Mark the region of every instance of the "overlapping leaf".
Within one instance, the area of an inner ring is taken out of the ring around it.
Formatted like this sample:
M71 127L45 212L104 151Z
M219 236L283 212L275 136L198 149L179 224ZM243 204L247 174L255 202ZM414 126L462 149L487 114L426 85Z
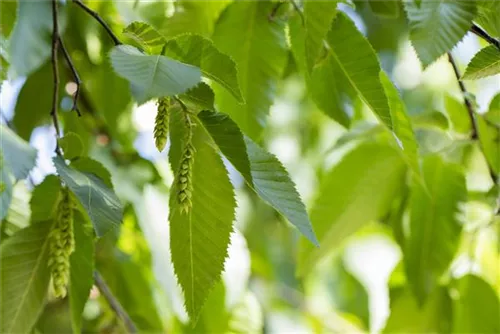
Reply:
M114 192L99 178L94 174L79 171L68 166L60 156L53 159L58 174L68 187L76 196L85 209L91 220L97 235L99 237L120 224L122 220L122 205Z
M31 214L31 221L34 222L49 220L54 218L60 198L61 183L56 175L48 175L42 182L34 188L30 202Z
M292 180L279 160L248 138L243 136L235 123L225 114L203 111L197 115L221 151L243 176L247 182L257 193L262 199L268 203L284 216L307 238L314 244L319 245L313 230L306 210Z
M500 174L500 128L497 126L488 122L486 118L482 115L476 115L475 119L479 137L480 142L482 150L491 169L496 175Z
M165 55L200 68L203 75L208 78L216 82L220 85L236 98L240 103L244 101L240 91L235 63L230 57L222 53L215 47L211 41L201 36L195 35L183 35L168 41L165 47Z
M194 129L192 144L195 150L191 177L192 187L192 207L186 212L181 211L178 201L178 176L179 162L171 158L171 164L177 175L171 190L170 201L170 244L172 260L178 281L183 289L186 309L192 321L196 321L204 303L214 285L219 279L222 272L227 253L234 215L235 206L234 191L223 163L205 131L200 125ZM181 145L181 149L185 143L176 141L173 145Z
M327 41L330 47L330 53L333 59L338 65L344 74L350 84L366 104L380 119L389 129L392 129L391 113L385 93L379 78L379 74L381 69L375 52L368 41L357 29L352 21L343 13L338 13L327 36Z
M148 24L143 22L133 22L125 28L123 32L134 40L140 45L150 54L160 54L163 47L166 42L166 40L161 34Z
M18 232L3 243L0 248L0 333L26 333L30 332L43 308L48 290L50 275L47 264L48 258L48 235L53 221L45 221L30 226Z
M452 260L457 249L462 227L459 217L460 212L459 206L466 198L466 191L465 178L459 166L444 162L439 156L428 156L423 162L423 175L426 187L417 182L413 183L410 201L410 215L409 234L404 251L404 260L408 279L419 304L423 304L427 297L435 288L439 278L447 268Z
M500 51L495 45L491 45L485 48L484 48L477 53L470 62L467 66L466 70L463 76L463 79L470 79L468 80L478 79L498 74L500 73Z
M199 68L179 62L168 57L157 55L147 55L142 53L137 49L129 45L119 45L114 48L110 55L112 64L114 69L118 74L131 82L133 95L140 104L145 102L152 98L158 97L169 96L182 93L199 83L201 79L201 73Z
M300 244L298 263L298 275L306 275L315 264L332 250L339 246L348 237L368 223L383 216L389 210L390 204L400 188L405 171L405 166L397 151L387 145L370 142L366 142L357 147L343 157L341 161L330 170L325 176L311 211L311 222L322 247L316 249L306 242Z
M3 125L0 125L1 139L0 143L3 151L4 167L9 169L15 179L25 179L30 171L34 166L36 161L36 150L30 146L27 142L23 141L20 137L7 127Z
M411 1L404 1L404 5L410 25L410 39L422 64L426 67L435 61L442 55L447 52L461 40L470 28L476 12L476 5L474 1L458 0L422 1L420 6Z
M230 56L235 61L238 71L238 80L245 103L241 105L236 99L220 89L216 89L216 103L221 111L230 115L244 132L254 140L259 137L275 95L277 82L283 72L287 58L284 22L280 20L269 20L268 15L272 11L274 4L270 2L258 1L238 1L229 5L219 19L215 28L213 38L216 47L222 52Z

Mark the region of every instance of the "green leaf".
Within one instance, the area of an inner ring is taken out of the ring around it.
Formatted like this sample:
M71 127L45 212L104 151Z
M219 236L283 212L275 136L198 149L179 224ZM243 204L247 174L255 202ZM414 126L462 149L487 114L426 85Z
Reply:
M306 275L315 264L332 250L340 246L344 240L369 222L382 217L389 209L392 201L400 189L406 169L403 161L396 150L389 146L372 142L367 142L360 145L349 152L325 175L310 214L312 224L320 243L322 247L315 249L307 243L303 242L300 245L297 270L299 275Z
M220 52L213 44L210 40L201 36L193 35L183 35L167 42L164 54L175 59L200 68L203 75L213 81L216 82L229 92L235 98L240 102L244 102L238 82L236 66L233 60L228 56Z
M2 1L0 4L0 35L6 38L10 35L16 20L17 16L17 1Z
M469 63L463 76L463 79L467 80L471 80L478 79L494 75L500 73L500 51L495 45L491 45L487 47L480 50L473 58Z
M35 224L21 230L5 241L0 247L0 333L26 333L30 332L43 308L48 290L50 275L47 265L48 257L48 235L53 221L46 221L42 223Z
M82 157L77 160L71 162L71 167L85 173L91 173L98 177L99 179L103 181L108 188L113 189L113 186L110 172L99 162L90 158L86 157Z
M484 115L485 120L495 125L500 127L500 93L496 94L490 103L488 111Z
M195 150L193 159L191 179L192 185L192 207L186 212L181 211L178 202L178 175L179 163L171 162L176 174L170 197L170 242L172 258L176 275L184 293L186 309L192 321L195 322L211 289L220 278L227 255L230 234L234 217L235 202L233 189L223 162L202 127L198 126L193 129L192 144Z
M359 96L366 104L380 119L391 130L392 126L391 114L386 96L382 85L379 78L380 66L375 52L370 44L362 34L357 29L352 21L343 13L338 13L327 36L327 40L330 47L330 53L352 86Z
M445 108L453 130L458 133L469 134L472 128L468 111L463 101L458 101L454 98L449 95L445 95Z
M123 31L124 34L130 37L137 42L150 54L160 54L163 47L166 42L166 40L161 34L148 24L143 22L131 22Z
M7 127L3 125L0 125L1 139L0 143L3 151L3 162L6 169L7 167L17 180L23 179L27 177L31 169L35 166L37 153L35 149L31 147L28 143L23 140Z
M420 169L418 161L418 146L411 122L406 110L405 104L402 100L398 91L385 72L381 71L380 76L381 81L388 99L391 114L391 118L393 125L393 132L399 145L403 152L405 159L414 172L418 175L420 175Z
M336 15L337 11L337 1L305 1L303 11L305 35L304 44L305 42L305 59L308 71L310 72L313 68L320 54L324 47L324 40L331 26L332 21Z
M369 4L372 11L377 15L384 18L389 18L394 19L399 17L400 10L399 7L399 1L396 1L390 0L388 1L370 1Z
M69 299L70 303L72 328L74 333L82 333L82 322L84 307L90 294L90 291L94 283L93 275L94 265L94 242L92 232L86 229L86 220L79 211L74 211L74 220L73 224L74 228L75 250L71 255L70 260L70 268Z
M110 55L113 68L119 75L131 82L132 86L132 93L139 104L146 102L152 98L170 96L182 93L199 83L201 79L201 74L199 68L179 62L168 57L157 55L146 55L142 53L137 49L128 45L120 45L114 47Z
M51 37L53 28L52 23L52 9L50 1L18 1L18 5L17 20L10 37L9 51L12 75L15 76L27 76L42 66L51 53ZM64 29L66 16L62 8L59 9L59 29L61 33Z
M500 2L496 1L484 0L480 0L482 1L477 1L478 11L475 21L482 27L491 35L496 38L500 37L500 18L498 14L500 11Z
M391 301L390 306L391 312L384 329L383 333L392 333L396 334L403 333L413 333L417 334L424 333L451 333L452 307L452 302L447 290L445 287L441 287L433 292L423 307L419 307L417 302L410 289L400 287L397 295L391 293L390 297Z
M8 211L12 198L13 190L13 186L11 176L8 168L5 167L4 159L1 151L0 153L0 209L1 207L0 214L0 221L4 219L7 215Z
M422 1L420 7L412 1L404 1L404 7L407 13L410 27L410 39L420 60L425 68L436 60L442 55L452 49L465 35L471 26L476 13L476 5L474 1L460 0L442 0L438 1Z
M57 176L53 175L48 175L39 185L34 188L30 202L31 214L31 222L45 221L54 218L60 198L61 184Z
M242 300L233 310L230 315L227 333L259 333L263 332L264 322L262 309L257 298L253 293L249 291L245 295Z
M60 146L64 154L64 158L71 160L80 156L84 153L84 145L82 140L78 134L72 132L68 132L63 137L58 140Z
M479 139L483 152L490 167L496 175L500 174L500 147L499 143L500 139L500 128L488 123L483 115L477 115L476 113L475 118L478 131Z
M81 172L66 165L64 161L61 157L52 158L57 171L61 178L69 188L76 196L85 209L91 220L98 237L100 237L110 230L120 225L122 221L123 210L122 205L116 195L101 179L90 173Z
M500 333L500 322L499 318L500 310L500 302L497 293L494 288L481 278L471 274L461 277L453 286L458 290L458 296L453 305L453 320L453 332L458 333Z
M203 110L215 110L214 104L215 96L210 86L202 82L196 86L178 97L187 105L190 110L198 111Z
M409 233L403 253L406 272L411 287L420 305L422 305L435 288L439 278L449 266L456 252L462 229L462 225L458 216L460 214L459 205L466 200L467 195L464 175L459 166L444 162L439 156L429 156L424 159L423 166L423 175L426 188L420 182L414 182L411 191L409 208L410 214Z
M229 114L242 130L254 140L259 137L265 123L271 105L275 96L277 81L283 73L287 58L286 40L283 20L269 20L268 16L275 4L265 1L237 1L228 6L219 19L214 31L213 40L217 48L222 52L230 56L235 61L238 71L238 80L243 97L246 103L242 105L233 97L224 91L215 89L216 103L220 111Z
M287 171L276 157L254 143L251 139L244 137L235 123L226 114L203 111L197 115L221 151L243 176L250 187L255 190L260 197L284 216L307 238L314 244L318 245L317 241L304 205Z

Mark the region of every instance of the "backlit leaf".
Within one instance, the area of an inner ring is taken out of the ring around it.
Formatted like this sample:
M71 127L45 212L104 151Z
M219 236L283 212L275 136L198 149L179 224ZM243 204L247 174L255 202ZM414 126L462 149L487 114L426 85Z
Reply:
M462 78L468 80L478 79L498 74L500 73L500 51L495 45L491 45L485 48L484 48L477 53L470 62L467 66L466 70Z

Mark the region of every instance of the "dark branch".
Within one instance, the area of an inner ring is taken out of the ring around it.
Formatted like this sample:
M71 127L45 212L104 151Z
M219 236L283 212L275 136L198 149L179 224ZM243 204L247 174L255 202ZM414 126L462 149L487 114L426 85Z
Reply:
M114 296L109 288L98 271L94 271L94 280L96 285L101 293L107 301L112 309L123 322L129 333L137 333L138 331L135 325L128 314L123 308L119 302Z
M76 112L78 116L82 116L78 108L77 103L80 92L82 82L81 82L80 78L76 69L66 48L65 47L61 37L59 37L59 44L63 52L63 54L68 65L73 75L75 82L77 86L76 90L73 96L73 105L71 110Z
M486 41L492 45L496 46L496 48L500 50L500 41L491 36L484 30L480 27L474 23L473 24L470 30L472 32Z
M90 15L100 23L101 25L112 39L115 45L119 45L123 44L121 42L113 32L106 22L101 18L99 14L88 7L84 4L83 4L81 0L73 0L73 2L79 6Z
M468 93L464 84L462 80L461 81L461 76L457 65L452 56L450 52L448 52L448 59L454 71L455 76L458 82L461 92L463 96L464 103L467 109L471 123L472 128L471 139L477 139L477 130L474 113L475 114L473 105L472 104L468 97Z
M58 13L57 0L52 0L52 18L53 22L52 43L51 56L53 75L53 97L51 115L56 134L56 147L55 152L59 155L61 155L61 151L59 146L60 130L57 112L58 112L58 104L59 98L58 94L59 88L58 57L59 32L58 17Z

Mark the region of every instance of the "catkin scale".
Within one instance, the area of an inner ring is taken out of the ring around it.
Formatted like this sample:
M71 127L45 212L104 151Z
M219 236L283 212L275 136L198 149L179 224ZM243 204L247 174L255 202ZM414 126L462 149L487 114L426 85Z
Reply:
M168 129L168 110L169 102L167 98L160 98L157 102L157 113L155 121L154 134L155 144L157 148L160 152L164 149L167 141Z
M49 235L49 257L48 264L51 274L55 296L62 299L66 296L70 270L70 256L75 247L73 229L73 215L71 199L68 189L64 188L61 193L61 198L57 210L56 220Z
M192 190L192 177L191 175L194 158L193 152L195 151L190 142L189 138L185 148L181 160L179 174L177 178L178 194L177 198L180 208L181 213L188 213L192 206L191 200Z

